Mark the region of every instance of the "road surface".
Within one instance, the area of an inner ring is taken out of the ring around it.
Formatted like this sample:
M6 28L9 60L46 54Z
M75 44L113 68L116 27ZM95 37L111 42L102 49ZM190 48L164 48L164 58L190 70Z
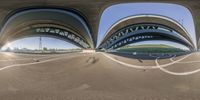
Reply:
M0 99L3 100L199 100L200 96L200 72L198 72L186 75L173 75L162 70L157 66L160 66L165 69L171 72L180 73L192 71L200 69L200 52L190 54L177 57L174 56L169 59L161 59L147 60L128 58L116 55L105 53L93 53L89 54L83 53L55 54L42 55L30 54L1 53L0 54Z

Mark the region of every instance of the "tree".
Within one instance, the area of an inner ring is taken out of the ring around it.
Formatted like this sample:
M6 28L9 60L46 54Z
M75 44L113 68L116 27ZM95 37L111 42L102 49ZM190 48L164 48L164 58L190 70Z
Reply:
M43 50L46 51L48 50L47 47L43 47Z

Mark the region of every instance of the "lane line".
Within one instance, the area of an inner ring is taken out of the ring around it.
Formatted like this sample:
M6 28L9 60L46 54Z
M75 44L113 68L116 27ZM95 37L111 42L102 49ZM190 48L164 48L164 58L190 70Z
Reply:
M200 63L200 61L188 61L186 62L176 62L179 63L185 64L190 63ZM170 58L170 59L171 62L176 61L172 59L174 58Z
M20 56L40 56L38 57L43 56L51 56L60 55L64 55L62 54L30 54L16 53L0 53L0 54L4 55L8 55L13 56L11 55ZM71 54L69 53L64 53L67 54Z
M56 55L44 55L45 56L35 55L35 56L34 55L31 55L34 56L34 58L25 58L25 57L22 57L21 59L6 59L6 60L0 60L0 62L5 62L5 61L19 61L19 60L30 60L30 59L33 59L34 60L34 59L54 58L54 57L66 56L66 55L70 55L72 53L61 55L59 54L59 55L57 54ZM22 53L21 55L23 55ZM40 57L40 58L37 58ZM37 56L39 56L37 57ZM35 57L36 56L36 57Z
M0 60L0 62L10 61L14 61L27 60L34 59L32 60L36 59L40 59L49 58L53 58L63 56L65 55L60 55L52 56L54 55L50 55L48 56L42 56L39 58L36 57L32 58L28 58L14 59L10 59L4 60ZM65 57L67 55L66 53Z
M0 62L13 61L25 60L25 59L29 60L30 59L35 59L33 58L24 58L20 59L10 59L4 60L0 60Z
M39 62L28 63L22 64L18 64L10 65L0 68L0 71L10 68L15 67L24 66L31 65L40 64L48 62L57 60L61 59L66 58L66 56L64 57L53 58L51 59ZM82 55L76 55L71 57L70 58L78 57ZM69 56L68 55L68 57L69 57Z
M39 58L26 58L16 59L10 59L4 60L0 60L0 62L5 62L12 61L16 61L25 60L23 61L27 60L31 60L32 59L32 60L36 59L40 59L49 58L47 57L43 57ZM53 57L48 57L51 58Z
M190 75L200 72L200 68L196 70L192 71L184 72L176 72L170 71L160 66L158 62L159 56L155 61L157 67L162 71L168 74L172 75L181 76Z
M105 53L100 53L102 54L106 57L113 61L125 66L128 67L140 69L158 69L157 65L155 66L144 66L134 65L120 61L112 57ZM193 53L189 54L180 59L176 60L176 61L161 65L159 66L162 67L166 67L174 64L192 55L192 54Z
M188 55L187 55L180 59L167 64L160 65L158 62L159 57L157 57L155 61L156 65L156 66L139 66L126 63L122 62L111 57L103 53L103 55L112 60L118 63L126 66L129 67L142 69L146 69L146 67L151 67L149 68L147 69L150 69L154 69L156 67L162 71L169 74L179 76L189 75L194 74L200 72L200 68L196 70L192 71L184 72L173 72L166 69L163 67L166 67L181 61L190 56L191 54L192 56L192 53ZM173 56L172 58L174 58Z

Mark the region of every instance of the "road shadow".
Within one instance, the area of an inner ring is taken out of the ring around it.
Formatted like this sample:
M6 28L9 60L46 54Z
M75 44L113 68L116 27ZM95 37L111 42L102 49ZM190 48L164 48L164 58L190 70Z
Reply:
M99 58L93 57L89 57L86 61L86 63L93 64L97 63L99 60Z
M136 59L141 63L142 63L144 62L140 59Z

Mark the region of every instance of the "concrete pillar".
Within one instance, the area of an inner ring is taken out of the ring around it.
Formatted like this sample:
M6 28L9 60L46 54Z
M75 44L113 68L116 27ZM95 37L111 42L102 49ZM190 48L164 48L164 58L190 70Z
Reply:
M0 50L1 52L1 48L4 46L0 44Z

